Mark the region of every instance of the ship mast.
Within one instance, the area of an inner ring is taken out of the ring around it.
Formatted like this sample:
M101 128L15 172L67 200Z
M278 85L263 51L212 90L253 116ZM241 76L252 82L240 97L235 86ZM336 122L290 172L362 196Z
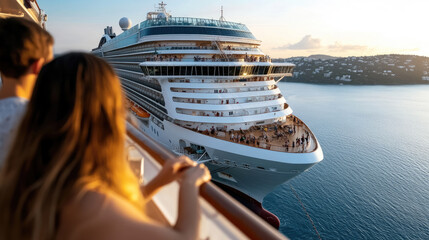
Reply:
M153 19L159 18L166 19L170 18L172 16L166 11L165 7L167 4L162 1L162 2L158 4L160 6L156 7L155 6L155 10L156 11L147 13L147 18L148 20Z
M221 21L226 21L226 20L223 15L223 6L221 6L221 16L219 20L219 21L223 22Z

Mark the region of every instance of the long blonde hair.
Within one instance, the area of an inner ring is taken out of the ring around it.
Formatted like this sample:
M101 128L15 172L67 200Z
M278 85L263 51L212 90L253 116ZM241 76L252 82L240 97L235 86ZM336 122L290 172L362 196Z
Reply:
M122 196L139 209L143 206L143 198L139 190L138 180L133 174L124 156L125 130L125 111L120 83L112 68L102 60L89 54L81 53L71 53L57 58L45 66L40 73L25 115L20 125L16 138L0 175L0 239L54 239L58 228L59 212L66 201L70 199L75 192L83 189L87 186L107 188Z

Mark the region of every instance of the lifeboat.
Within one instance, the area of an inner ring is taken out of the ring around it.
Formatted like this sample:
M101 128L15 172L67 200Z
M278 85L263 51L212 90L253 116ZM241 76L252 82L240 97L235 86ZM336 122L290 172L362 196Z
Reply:
M127 98L126 99L126 104L127 108L128 108L138 116L138 117L143 118L149 118L150 116L151 115L137 104L135 103L131 100Z

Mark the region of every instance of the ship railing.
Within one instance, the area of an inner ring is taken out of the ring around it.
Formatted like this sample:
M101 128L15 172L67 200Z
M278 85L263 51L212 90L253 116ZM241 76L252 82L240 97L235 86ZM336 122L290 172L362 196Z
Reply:
M190 79L178 78L180 79L170 78L169 77L168 82L177 83L226 83L245 82L262 82L271 81L275 79L272 77L250 77L252 78L248 78L244 79L243 78L231 79Z
M179 124L182 126L190 130L203 134L227 141L254 147L275 151L291 153L309 153L315 151L318 147L317 141L314 135L308 127L298 118L293 115L288 116L289 121L280 125L275 123L273 124L261 125L253 126L247 130L227 129L224 127L216 128L214 132L209 129L203 129L203 127L196 124L192 126L186 126L186 124ZM304 142L299 144L291 143L304 134L304 139L306 136L306 132L308 132L308 140L304 140ZM285 102L284 107L285 109L289 107ZM296 122L291 121L295 117L298 121ZM293 132L294 126L298 131ZM289 139L288 145L286 145L287 139ZM276 135L276 130L279 133Z
M226 58L221 58L215 57L215 55L213 55L214 57L210 58L198 57L197 56L192 59L193 58L185 58L177 57L177 55L172 55L174 56L163 56L165 57L158 56L160 57L146 58L142 59L142 62L271 62L271 60L267 58L236 58L232 57Z
M288 239L266 222L217 187L212 182L201 185L200 192L201 216L200 239ZM129 123L127 123L127 140L129 151L129 158L131 165L135 167L136 172L142 173L143 182L147 182L154 177L166 161L175 161L176 155L171 151L162 145L158 143ZM165 223L174 224L177 218L178 209L177 202L171 199L178 199L178 182L174 182L166 186L157 194L153 198L151 202L151 208L148 214L160 221Z
M194 46L184 45L182 46L177 45L173 46L157 46L143 47L136 49L124 49L115 51L107 52L106 51L105 56L111 57L120 56L125 54L129 55L130 54L134 55L143 54L147 52L148 51L153 51L174 50L217 50L219 49L215 46ZM254 51L258 49L257 47L239 47L225 46L227 47L222 47L222 50L233 51L250 51L248 52Z
M201 104L214 105L233 105L237 103L235 102L246 103L250 103L263 102L276 100L282 98L282 97L281 93L277 95L270 95L259 97L247 98L249 97L239 98L228 98L218 99L212 100L214 99L200 98L189 98L177 97L173 97L173 101L175 102L184 103Z

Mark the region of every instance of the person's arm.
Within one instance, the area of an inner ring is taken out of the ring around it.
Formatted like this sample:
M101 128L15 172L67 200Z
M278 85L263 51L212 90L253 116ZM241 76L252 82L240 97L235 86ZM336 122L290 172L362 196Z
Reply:
M210 173L203 163L197 166L189 169L184 173L183 178L181 182L181 186L179 194L179 207L178 218L176 223L174 227L175 230L186 236L185 239L197 239L199 230L201 213L200 209L200 205L198 200L199 192L199 187L204 183L210 181L211 177Z
M152 239L167 240L171 239L180 240L186 240L197 239L200 226L200 207L198 199L200 186L211 179L208 169L202 164L201 165L185 169L181 178L179 196L179 207L178 218L174 227L163 225L148 219L143 219L140 217L136 217L134 213L135 209L124 199L116 200L111 204L106 204L101 213L93 220L89 224L85 224L85 228L80 228L79 232L75 234L76 239L102 239L109 240L124 239L133 240Z
M150 200L163 186L168 184L180 178L183 173L185 169L196 165L196 163L185 156L181 156L175 161L166 161L158 175L154 178L148 183L140 188L143 195L146 201Z

